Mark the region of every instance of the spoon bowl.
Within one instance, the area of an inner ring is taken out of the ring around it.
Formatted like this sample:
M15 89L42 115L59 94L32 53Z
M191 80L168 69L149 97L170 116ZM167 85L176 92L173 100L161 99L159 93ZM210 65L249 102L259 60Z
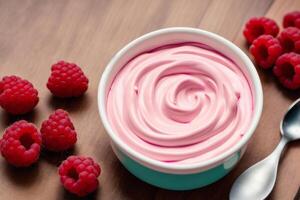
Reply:
M283 136L290 140L295 140L300 139L300 99L298 99L290 106L283 119L281 122L280 129L282 136Z

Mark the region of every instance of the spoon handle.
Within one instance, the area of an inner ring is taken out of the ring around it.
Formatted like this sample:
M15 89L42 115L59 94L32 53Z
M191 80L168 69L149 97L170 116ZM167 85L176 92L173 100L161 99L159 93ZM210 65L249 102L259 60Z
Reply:
M279 162L280 157L282 153L285 148L286 144L288 143L288 139L286 137L282 137L279 143L275 149L273 151L268 157L270 156L274 156Z
M279 143L273 152L267 157L246 170L243 174L238 177L233 186L230 193L230 200L242 200L240 199L247 200L262 200L266 198L272 190L274 186L276 178L279 159L282 152L284 148L288 141L285 137L282 137Z

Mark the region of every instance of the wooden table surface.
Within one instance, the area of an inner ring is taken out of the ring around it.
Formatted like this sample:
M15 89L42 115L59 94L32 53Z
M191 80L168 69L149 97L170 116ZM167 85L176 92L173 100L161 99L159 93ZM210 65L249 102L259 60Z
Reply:
M261 120L244 157L235 169L223 179L211 185L201 189L183 192L168 191L151 186L139 180L124 169L113 153L109 145L109 139L104 130L98 115L97 106L97 89L99 78L107 63L117 50L133 39L147 32L165 27L176 26L183 26L196 27L217 33L232 41L247 53L247 48L242 33L242 27L248 18L254 16L266 16L274 19L281 25L282 16L288 11L300 9L300 0L294 0L184 0L44 0L0 0L0 76L15 74L30 80L39 90L40 101L36 109L31 113L22 117L40 126L41 122L56 108L63 108L69 111L78 133L78 142L74 151L63 154L47 154L43 153L37 165L27 169L15 169L7 165L4 160L0 157L0 200L18 200L29 199L34 200L77 199L64 191L57 175L57 166L67 155L72 153L91 156L101 163L103 171L100 179L101 185L98 191L85 199L118 200L125 200L129 199L144 200L152 199L161 200L203 199L218 200L228 199L229 190L235 178L245 169L271 152L279 141L279 123L285 111L291 102L300 96L300 92L289 92L284 89L275 81L270 72L258 70L263 85L264 97L264 107ZM72 61L80 65L90 79L89 89L86 95L78 99L64 100L54 99L46 88L46 82L50 72L50 65L61 59ZM286 152L280 166L277 183L269 199L282 200L289 200L294 198L300 185L300 143L293 143ZM1 109L0 114L0 132L2 133L7 126L20 118L10 117Z

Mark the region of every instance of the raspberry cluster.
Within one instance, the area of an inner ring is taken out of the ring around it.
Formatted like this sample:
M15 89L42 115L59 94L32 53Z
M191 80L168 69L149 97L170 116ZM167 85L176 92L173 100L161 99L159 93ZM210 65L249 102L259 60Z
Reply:
M61 109L57 109L54 113L50 115L48 119L43 122L41 127L41 131L43 142L44 147L48 150L53 151L63 151L69 149L73 147L77 140L77 135L74 127L72 122L71 121L67 112Z
M246 24L243 33L250 46L249 50L258 66L259 66L265 69L273 69L273 73L284 87L293 90L300 88L300 72L299 68L300 58L299 56L300 52L300 11L295 11L286 14L283 19L283 25L284 29L279 33L279 29L278 26L274 20L264 17L255 17L250 19Z
M275 65L273 69L273 71L275 75L282 84L286 87L290 89L298 89L300 85L300 55L293 52L289 53L284 54L278 58Z
M254 41L250 47L250 52L253 56L257 63L257 64L263 68L269 68L273 66L277 59L282 53L282 48L278 40L271 35L263 35L254 40Z
M14 123L6 129L4 134L0 142L0 150L2 155L7 161L9 163L17 167L25 167L29 166L37 161L39 157L41 148L41 136L35 125L31 124L24 120L22 120Z
M284 16L283 21L283 26L284 28L291 27L295 27L300 28L300 11L296 11L288 13Z
M79 196L85 196L90 193L94 191L97 187L99 183L97 179L101 172L101 167L90 158L89 157L77 156L69 156L59 167L59 173L61 182L67 190Z
M15 115L25 114L26 113L31 111L37 104L39 100L38 93L38 92L30 82L17 76L4 76L0 82L0 106L9 113Z
M77 140L77 134L67 111L59 109L50 115L48 119L43 122L39 131L35 125L24 120L18 121L7 127L0 141L0 150L1 154L8 163L16 167L27 167L37 162L40 156L41 149L44 148L49 151L59 152L64 151L73 147ZM99 184L98 180L101 170L99 165L90 158L79 156L71 156L60 165L59 172L63 186L70 192L80 196L84 196L96 190ZM38 92L30 82L17 76L4 76L0 82L0 106L8 113L14 115L21 115L32 111L39 101ZM47 87L53 95L61 98L72 97L77 97L82 95L88 90L88 80L79 66L75 64L62 61L52 65L51 74L48 80Z
M274 37L276 37L279 32L279 28L275 21L271 19L264 17L254 17L250 19L249 19L245 26L243 33L246 39L250 44L257 38L262 35L271 35Z
M52 93L54 95L58 97L76 97L80 96L84 93L85 93L88 87L88 80L79 66L73 63L69 63L65 61L59 61L59 62L51 66L51 75L48 80L47 86L48 88Z

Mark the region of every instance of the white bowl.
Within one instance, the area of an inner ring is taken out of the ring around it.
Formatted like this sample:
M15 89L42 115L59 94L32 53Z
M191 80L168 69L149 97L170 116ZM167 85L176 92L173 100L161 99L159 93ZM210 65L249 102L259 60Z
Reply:
M199 29L183 27L176 27L158 30L144 35L132 41L115 54L106 67L103 73L99 84L98 93L98 103L100 115L104 126L112 142L113 149L123 164L134 174L145 181L158 186L171 189L180 189L180 187L173 188L154 183L142 177L144 173L137 174L134 172L136 167L128 166L128 158L135 165L161 173L166 174L173 175L177 174L182 175L205 173L205 172L221 165L227 166L226 173L236 164L243 154L247 144L254 132L259 121L261 115L263 103L263 96L261 83L256 70L252 62L243 51L231 42L216 34ZM240 141L231 148L223 153L209 160L200 163L182 164L166 163L149 158L133 149L121 140L113 130L107 117L106 108L106 101L109 88L117 72L133 57L141 53L168 44L181 43L184 42L194 42L206 44L220 52L232 60L237 64L252 83L252 87L254 103L253 117L249 128ZM186 187L187 190L196 187Z

